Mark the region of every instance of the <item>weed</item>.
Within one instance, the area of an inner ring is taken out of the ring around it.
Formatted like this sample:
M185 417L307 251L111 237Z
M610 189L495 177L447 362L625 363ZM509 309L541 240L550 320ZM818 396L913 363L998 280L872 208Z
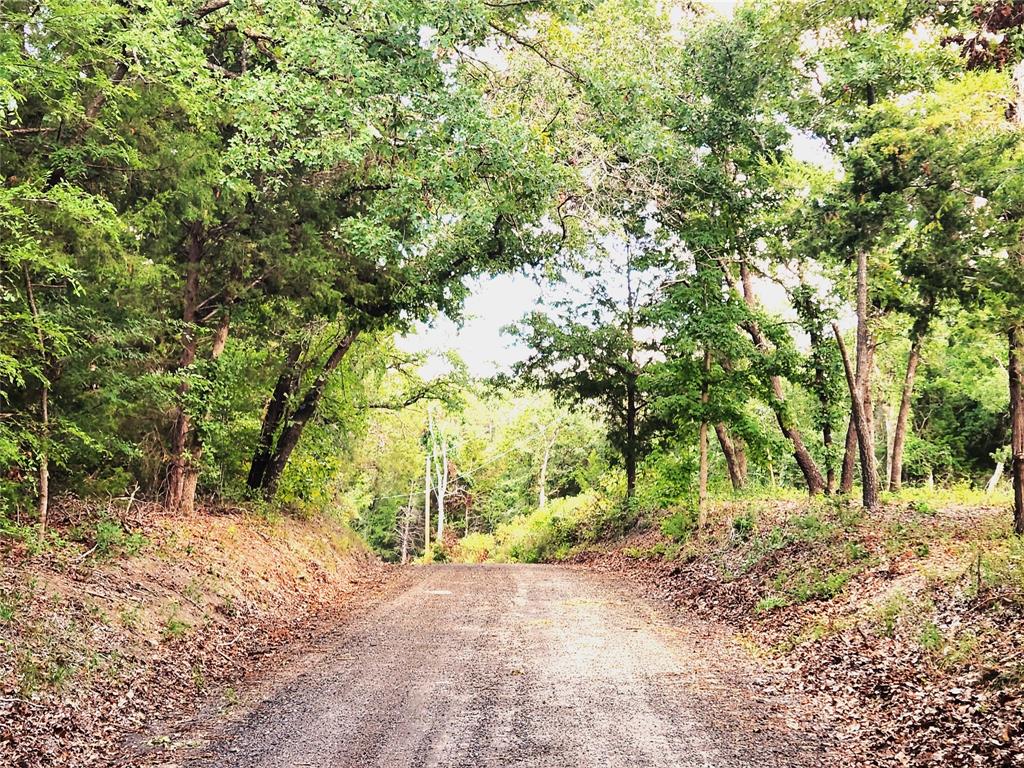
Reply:
M92 543L91 554L98 559L108 559L121 555L132 556L137 555L149 541L140 533L128 533L118 520L108 517L103 517L95 522L91 530L80 526L72 529L71 535L72 539L81 542Z
M13 592L0 595L0 623L7 624L12 623L17 613L18 605L20 601L20 594Z
M226 706L231 707L237 706L240 702L240 696L234 688L229 686L225 689L223 694Z
M748 554L743 566L743 570L749 570L764 558L772 553L784 547L791 542L791 538L781 528L776 526L766 535L755 536L753 540Z
M203 592L200 580L197 578L193 578L186 584L182 590L182 593L194 603L200 603L203 598Z
M732 522L732 530L741 541L748 541L756 528L756 521L752 511L748 511L742 515L735 517Z
M854 570L845 570L824 574L817 569L813 568L793 574L780 573L776 580L776 588L784 591L792 597L795 602L800 603L807 602L811 600L831 600L841 592L854 573Z
M761 598L754 607L754 612L758 614L766 614L783 607L787 606L789 603L785 597L774 595Z
M673 540L681 543L687 541L696 529L697 517L695 510L691 506L687 506L662 519L661 524L661 529L664 534Z
M909 604L907 597L901 592L896 592L881 606L878 617L879 629L881 636L892 638L895 634L899 618L907 608Z
M123 608L119 614L119 619L122 625L129 630L133 630L138 628L141 622L140 606L136 605L129 608Z
M866 560L870 557L870 553L860 542L854 541L847 541L845 545L845 552L847 560L851 562L858 562Z
M938 627L932 622L928 622L922 629L919 637L919 641L922 647L931 652L937 652L944 646L944 638Z
M206 686L205 676L201 666L194 664L191 668L192 683L197 693L202 693Z
M833 534L833 527L828 523L822 520L815 513L810 513L806 515L798 516L793 518L792 522L797 531L797 536L802 540L809 541L820 540L828 538Z
M164 627L163 636L167 639L175 639L185 635L190 628L191 630L191 625L179 619L173 617L168 619Z
M938 513L935 507L923 500L919 500L911 502L910 507L917 515L925 517L935 517Z
M171 640L179 638L185 635L191 628L190 624L180 619L177 614L178 606L175 604L172 608L170 613L165 623L162 634L165 640Z

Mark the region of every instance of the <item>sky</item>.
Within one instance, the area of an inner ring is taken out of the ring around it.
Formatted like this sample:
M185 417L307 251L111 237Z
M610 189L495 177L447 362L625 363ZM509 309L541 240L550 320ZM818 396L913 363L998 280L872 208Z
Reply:
M508 370L513 363L526 357L529 350L501 331L505 327L516 322L536 307L544 295L554 295L554 288L539 285L531 276L515 273L477 279L470 282L470 295L466 302L463 321L459 325L443 315L429 324L421 324L412 332L399 340L399 346L407 351L433 353L424 367L423 374L430 377L444 373L449 366L440 354L451 349L465 361L471 376L486 377ZM793 152L797 159L829 168L835 168L834 160L820 141L810 136L795 133L792 140ZM757 283L758 298L766 309L792 319L793 314L782 287L765 279Z
M454 350L465 362L472 376L485 377L508 370L513 363L526 357L529 350L501 331L507 326L516 322L536 307L544 295L553 293L553 289L539 285L532 277L521 274L507 274L470 281L471 293L465 305L463 321L458 324L443 315L429 324L419 324L414 331L398 340L400 347L411 352L434 353L424 368L424 375L433 376L443 373L448 367L440 353ZM837 166L822 142L811 136L795 133L792 140L793 153L797 159L833 169ZM757 287L760 301L770 311L788 316L792 314L783 289L776 284L760 280ZM737 2L726 1L707 3L723 14L730 15Z

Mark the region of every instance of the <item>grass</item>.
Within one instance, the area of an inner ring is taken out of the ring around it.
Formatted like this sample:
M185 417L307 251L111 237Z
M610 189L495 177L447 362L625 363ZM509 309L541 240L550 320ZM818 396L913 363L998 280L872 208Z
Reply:
M173 640L182 637L192 629L192 625L181 619L178 615L179 606L176 604L171 606L171 610L166 620L161 634L165 640Z
M856 571L852 569L846 569L830 572L824 572L816 567L792 572L780 572L776 578L774 585L776 591L788 595L794 603L803 603L813 600L831 600L840 594Z
M6 593L0 594L0 623L5 624L13 623L17 613L21 598L19 593L15 592Z
M755 606L754 611L758 614L767 614L777 609L785 607L791 603L785 598L778 595L762 597Z

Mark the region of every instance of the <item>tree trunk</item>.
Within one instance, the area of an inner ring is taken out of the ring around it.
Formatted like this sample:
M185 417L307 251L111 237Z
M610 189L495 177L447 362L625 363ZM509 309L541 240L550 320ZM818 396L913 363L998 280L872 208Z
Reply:
M884 429L885 461L883 469L883 483L887 485L892 472L894 436L895 427L894 418L894 414L892 406L887 400L883 400L880 404L876 404L876 423L880 419Z
M435 453L434 458L435 484L435 493L437 504L437 532L436 537L438 545L443 545L444 541L445 515L445 507L448 478L447 444L442 440L440 445L439 454Z
M708 472L708 442L708 416L707 411L710 398L709 387L709 375L711 364L710 352L706 350L704 354L701 388L701 419L699 431L699 474L698 497L698 520L697 524L699 532L705 528L707 520Z
M879 502L878 480L873 451L868 448L871 443L868 433L869 427L861 392L840 331L837 324L833 323L833 329L842 358L851 397L854 420L860 448L861 469L863 492L863 504L866 510L874 510Z
M895 431L892 446L892 459L888 487L890 491L900 491L902 482L903 457L912 398L913 388L917 369L921 356L921 350L926 329L926 323L919 331L915 322L915 329L908 357L900 404L895 427Z
M430 546L430 494L431 490L430 475L431 471L430 454L428 450L426 457L425 468L424 495L424 553L428 553Z
M797 426L793 423L786 407L786 401L781 377L772 375L770 381L773 396L769 404L773 411L782 433L792 445L794 457L803 475L809 494L813 496L822 492L825 488L825 480L802 440L802 436ZM749 309L754 310L758 307L748 266L745 262L740 262L740 271L744 300ZM771 345L756 321L752 319L744 324L745 329L758 349L763 353L771 352ZM726 280L730 279L726 271Z
M831 424L826 421L822 427L822 432L823 446L829 458L829 463L826 469L826 493L829 495L833 494L836 488L836 475L834 463L831 457L831 450L833 443L833 437Z
M539 477L538 504L539 509L544 509L546 505L547 497L546 491L548 467L551 453L557 439L559 426L555 425L554 431L550 440L545 440L541 466Z
M745 482L745 469L740 454L742 447L734 443L725 424L721 422L716 422L715 429L726 462L732 486L736 492L743 489Z
M873 415L871 399L871 371L873 367L873 349L871 343L869 323L868 252L862 249L857 252L856 286L856 310L857 322L855 355L856 363L855 381L865 412L868 428L866 435L869 440L868 449L874 455L874 445ZM852 491L855 462L855 452L860 451L859 440L859 431L856 426L852 413L848 427L840 487L843 494Z
M180 506L182 511L188 514L194 511L199 475L199 469L204 447L193 430L189 436L190 448L190 455L186 465L182 485L181 501ZM210 359L216 361L224 351L230 326L230 315L225 310L213 335Z
M997 461L996 465L986 487L986 495L991 495L995 490L1004 472L1005 466L1003 461Z
M272 498L276 493L278 485L292 453L297 445L306 425L315 415L331 375L335 370L358 336L358 331L353 330L346 333L333 351L299 405L284 426L276 443L275 448L263 480L263 490L265 498Z
M872 373L874 362L873 348L869 322L868 255L866 250L860 249L857 256L856 299L857 310L856 359L864 361L863 373L858 370L861 403L863 407L866 430L863 435L857 430L858 443L862 445L861 453L868 452L875 458L874 415L871 388ZM877 485L877 476L871 482ZM862 460L861 467L863 472L864 465ZM866 445L860 442L866 440Z
M1014 496L1014 530L1019 535L1024 535L1024 326L1016 325L1009 330L1009 382L1011 437L1011 479Z
M43 448L39 455L38 482L39 486L37 507L39 523L39 534L41 539L45 536L48 519L49 491L49 475L48 446L50 426L49 421L49 393L48 386L44 384L40 396L41 419Z
M401 564L405 566L408 562L408 547L411 522L412 503L411 496L404 510L402 525L401 540Z
M49 444L50 430L49 407L49 383L44 378L41 383L40 402L40 449L38 453L38 486L37 507L39 527L39 538L44 539L48 521L49 489ZM45 338L40 320L40 316L27 261L22 263L27 298L36 333L36 337L40 355L40 369L46 372L47 360Z
M271 460L274 437L285 417L289 401L300 380L300 371L297 364L302 352L302 345L297 341L289 348L286 359L266 409L251 463L247 481L247 488L250 496L262 487Z
M202 225L194 223L189 225L186 240L186 268L182 307L183 333L179 369L184 369L192 365L196 358L198 340L196 322L198 306L199 270L203 255L204 233ZM189 514L194 510L187 496L189 464L188 442L191 431L191 419L183 404L179 403L175 410L175 415L171 436L171 456L168 474L168 485L165 500L165 507L174 512ZM179 398L183 399L189 388L187 380L183 380L179 387Z
M856 428L853 416L851 412L847 427L839 490L843 494L848 494L852 492L856 465L856 456L858 448Z
M1017 323L1009 329L1009 384L1011 432L1011 478L1014 494L1014 530L1019 535L1024 535L1024 325ZM1018 130L1024 130L1024 60L1016 65L1013 74L1016 99L1014 114L1014 121ZM1019 269L1024 270L1024 242L1020 242L1013 256L1014 265Z
M626 494L628 499L632 499L635 493L637 465L637 427L636 422L637 412L636 399L637 401L636 382L635 376L628 376L627 381L626 441L624 457L627 485Z
M826 377L826 371L820 358L815 357L814 374L815 386L824 420L821 427L824 451L827 461L825 480L826 485L825 492L830 495L835 491L835 465L830 451L833 444L832 427L830 421L830 403L827 396ZM822 326L812 326L809 332L810 339L813 350L823 348L824 343Z

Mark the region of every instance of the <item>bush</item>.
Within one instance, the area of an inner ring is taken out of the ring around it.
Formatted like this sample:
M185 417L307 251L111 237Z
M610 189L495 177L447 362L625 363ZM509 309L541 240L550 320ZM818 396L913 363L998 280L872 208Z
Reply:
M495 545L493 559L500 561L533 563L564 559L575 546L608 538L623 532L634 521L630 514L623 514L622 507L610 501L607 495L591 490L577 496L554 499L543 509L538 509L500 525L495 533Z
M735 517L732 522L732 527L734 532L740 540L745 541L749 540L756 527L756 522L753 513L749 511L742 515Z
M118 520L107 517L103 517L96 521L91 531L80 527L72 530L72 539L88 544L92 543L91 552L98 558L108 558L120 555L133 556L139 553L147 543L147 539L139 533L128 533Z
M472 563L482 563L489 559L496 546L495 536L491 534L473 532L460 539L454 558L457 562Z
M693 505L688 505L661 520L661 529L664 534L679 543L686 542L697 528L697 512Z

